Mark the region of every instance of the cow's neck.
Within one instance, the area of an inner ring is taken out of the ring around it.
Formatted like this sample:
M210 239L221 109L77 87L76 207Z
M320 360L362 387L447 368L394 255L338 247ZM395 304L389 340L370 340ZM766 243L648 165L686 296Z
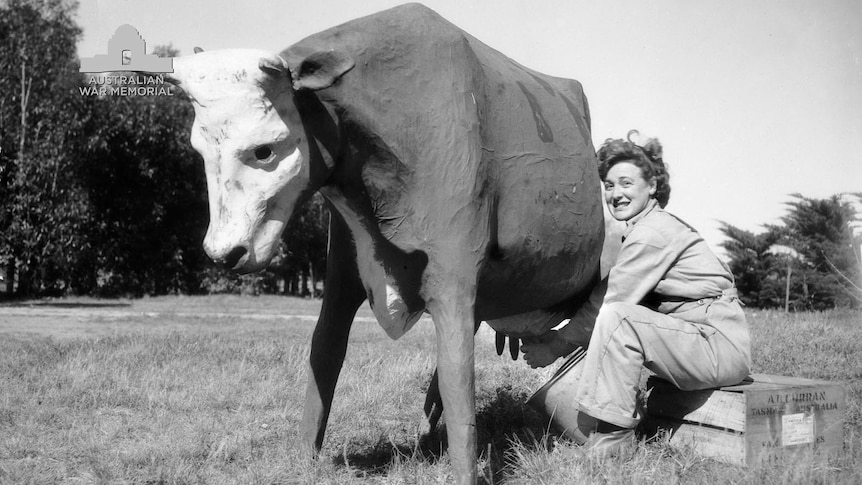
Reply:
M371 307L378 321L391 338L397 339L409 330L418 320L425 308L425 303L420 295L422 275L428 261L427 255L421 251L405 252L383 236L374 218L370 216L367 207L367 201L356 197L355 193L345 192L341 186L330 184L321 188L321 192L331 203L343 218L351 232L355 250L357 267ZM330 248L330 251L344 250L347 248Z
M332 107L326 103L322 102L314 93L298 92L295 96L295 101L297 108L301 114L302 123L308 143L310 172L310 190L315 191L327 183L334 170L337 161L341 156L342 149L341 136L341 124Z
M371 306L378 321L390 337L398 338L414 325L425 309L425 304L420 295L421 280L428 258L424 252L401 247L393 239L400 221L393 215L407 209L399 198L385 187L401 190L399 186L391 186L392 178L399 174L388 173L386 168L400 164L386 147L378 145L368 134L333 116L334 110L327 109L332 118L306 122L309 137L318 147L318 164L327 162L324 156L337 154L332 160L334 164L319 191L340 214L350 229L354 243L358 269Z

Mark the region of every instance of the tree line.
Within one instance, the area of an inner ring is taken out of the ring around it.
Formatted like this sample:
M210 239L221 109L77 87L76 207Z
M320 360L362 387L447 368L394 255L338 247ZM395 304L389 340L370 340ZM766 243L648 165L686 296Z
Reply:
M214 266L203 252L202 243L208 220L207 196L201 157L191 149L188 138L193 118L192 106L179 91L175 96L83 96L79 88L89 81L79 70L76 43L82 31L74 22L75 4L60 0L10 0L0 4L0 132L0 272L7 294L19 297L74 294L111 296L180 293L226 292L307 294L324 278L327 213L321 199L316 198L289 223L282 248L269 269L260 275L239 276ZM180 54L170 47L157 47L153 52L164 57Z
M860 246L862 231L862 212L855 207L862 207L862 193L838 194L822 199L806 197L800 194L792 194L787 213L778 224L766 224L763 231L756 234L722 222L721 232L728 238L722 244L730 260L730 267L736 278L736 283L745 304L760 308L783 308L787 310L803 311L862 307L862 252Z

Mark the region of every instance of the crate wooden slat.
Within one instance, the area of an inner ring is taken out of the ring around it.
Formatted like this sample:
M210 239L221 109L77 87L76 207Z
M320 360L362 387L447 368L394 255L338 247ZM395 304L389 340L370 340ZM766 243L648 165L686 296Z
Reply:
M757 374L739 385L699 391L681 391L671 384L653 377L647 384L649 391L642 428L649 435L661 430L671 433L670 444L678 446L692 446L700 454L733 464L750 464L784 455L822 457L841 450L843 446L843 427L845 408L845 391L841 385L833 382L783 376Z

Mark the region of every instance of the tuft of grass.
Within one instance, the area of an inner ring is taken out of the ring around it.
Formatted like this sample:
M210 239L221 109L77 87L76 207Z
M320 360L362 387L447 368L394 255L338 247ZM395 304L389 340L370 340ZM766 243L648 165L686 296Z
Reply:
M0 314L0 483L160 483L343 484L348 483L433 484L451 481L444 426L430 431L421 409L434 365L434 331L427 317L399 341L388 340L364 307L353 330L320 459L305 460L299 445L299 429L306 382L308 345L319 302L289 298L230 297L226 299L179 297L109 302L81 299L16 304L13 321ZM825 463L779 462L745 468L725 465L673 447L661 438L638 446L631 455L604 463L589 462L576 446L547 434L543 420L525 404L530 393L550 377L553 369L535 370L494 353L494 333L484 326L476 336L477 429L480 447L479 471L485 483L542 484L573 483L862 483L862 330L858 313L785 314L776 312L748 312L754 337L754 372L788 374L843 382L847 388L846 452Z

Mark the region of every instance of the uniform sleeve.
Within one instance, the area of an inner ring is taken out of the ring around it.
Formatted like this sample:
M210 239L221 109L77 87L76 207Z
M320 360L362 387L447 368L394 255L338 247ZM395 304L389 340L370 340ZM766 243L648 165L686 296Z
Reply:
M678 256L665 239L644 227L645 231L634 230L623 244L615 264L611 269L608 280L608 288L604 302L626 302L634 304L640 303L658 284L675 262Z
M598 284L594 286L587 300L569 320L567 324L558 330L559 336L567 342L583 346L589 342L598 313L606 293L608 279L604 278Z

